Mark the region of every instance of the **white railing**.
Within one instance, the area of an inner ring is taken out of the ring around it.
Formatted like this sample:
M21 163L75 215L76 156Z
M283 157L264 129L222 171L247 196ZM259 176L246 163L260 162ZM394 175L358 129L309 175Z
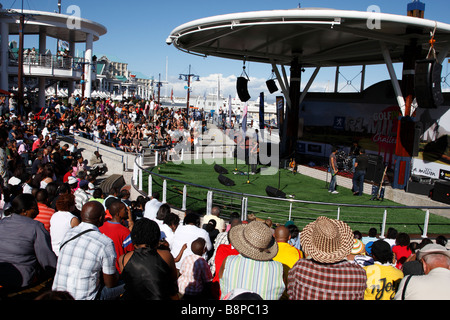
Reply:
M163 202L167 202L167 193L169 189L169 183L183 185L182 196L181 210L186 210L188 188L198 188L206 191L206 212L210 212L213 205L228 207L229 213L239 211L242 219L247 219L249 213L257 214L262 213L268 215L264 208L270 207L270 217L274 223L283 223L289 220L295 220L300 223L303 221L305 225L322 215L328 216L336 219L349 220L360 219L361 209L371 218L366 221L359 221L360 224L374 225L378 223L381 227L381 238L385 236L387 224L393 225L388 220L389 209L412 210L420 210L423 214L423 227L418 226L422 231L422 238L426 238L429 231L430 209L450 210L450 207L432 206L360 205L336 203L329 203L299 200L288 198L277 198L236 192L209 187L164 176L152 171L153 166L144 169L142 156L138 156L134 163L132 185L137 191L146 196L152 195L154 189L155 177L162 179ZM143 191L144 172L148 173L148 189ZM395 222L396 225L411 224L410 222ZM154 167L158 165L157 159ZM415 221L413 225L419 225Z

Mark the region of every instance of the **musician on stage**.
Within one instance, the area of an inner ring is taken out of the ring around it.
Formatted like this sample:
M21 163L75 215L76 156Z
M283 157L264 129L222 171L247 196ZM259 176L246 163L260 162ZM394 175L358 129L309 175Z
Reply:
M350 146L349 156L351 157L352 161L352 172L355 172L355 164L357 156L360 154L360 147L358 143L359 142L354 141L352 144L351 148Z
M333 193L331 194L336 194L340 193L336 190L337 180L338 168L336 158L337 147L333 147L332 152L330 155L329 160L329 170L331 174L331 180L329 186L328 192Z
M249 161L251 170L251 174L255 174L257 169L258 161L259 144L256 138L250 138L249 140L248 138L249 154Z
M355 172L353 176L352 183L353 181L353 195L358 196L362 196L363 192L365 175L368 167L368 157L365 152L364 148L360 148L359 153L360 153L356 158L355 164L354 166L355 168Z

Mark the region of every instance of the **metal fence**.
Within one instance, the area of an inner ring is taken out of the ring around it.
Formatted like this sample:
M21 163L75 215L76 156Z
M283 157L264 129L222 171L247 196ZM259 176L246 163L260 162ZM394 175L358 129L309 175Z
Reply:
M77 57L69 57L58 55L30 53L25 52L23 56L23 64L27 66L31 66L48 68L57 69L72 69L78 71L82 71L82 69L87 60L83 58ZM10 57L9 66L18 66L18 53L10 53Z
M184 211L188 208L195 207L206 213L210 213L213 206L220 206L223 217L228 217L235 212L239 213L242 219L246 219L252 214L259 215L269 218L275 223L284 223L289 220L294 221L299 228L313 221L320 216L324 216L345 221L350 224L354 223L370 226L379 226L382 239L386 233L386 228L388 224L389 212L394 209L407 210L418 210L423 221L415 221L410 224L418 225L422 232L421 237L426 238L428 234L431 209L439 209L450 210L450 207L441 207L381 205L362 205L318 202L293 199L277 198L265 196L241 193L213 188L164 176L151 170L155 167L143 168L144 161L142 156L138 156L134 162L132 183L133 187L144 195L150 195L155 191L162 192L162 202L168 203ZM193 189L197 192L197 196L191 196ZM407 224L411 222L404 221L396 224ZM361 219L363 211L365 218ZM393 222L389 222L390 227Z

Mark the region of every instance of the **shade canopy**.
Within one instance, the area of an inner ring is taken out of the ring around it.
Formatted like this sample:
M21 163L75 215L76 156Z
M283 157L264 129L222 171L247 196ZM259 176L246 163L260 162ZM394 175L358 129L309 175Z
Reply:
M386 44L393 62L401 62L404 55L405 46L410 44L413 40L422 46L422 56L426 57L430 48L431 32L435 37L435 50L447 56L450 45L450 24L420 18L383 13L313 8L298 8L287 10L259 11L253 12L227 14L200 19L183 24L173 30L165 42L183 51L200 55L283 65L290 65L294 58L298 58L303 67L319 67L381 64L385 61L380 43Z
M93 34L93 40L96 41L102 36L107 33L107 29L102 25L93 21L82 18L75 15L70 15L30 10L23 10L23 14L25 17L25 21L24 34L29 35L39 35L39 33L43 31L47 36L66 41L70 41L76 43L82 43L87 41L87 34ZM12 10L8 11L4 11L0 13L0 19L9 23L9 34L19 34L19 21L22 10L17 10L15 11Z

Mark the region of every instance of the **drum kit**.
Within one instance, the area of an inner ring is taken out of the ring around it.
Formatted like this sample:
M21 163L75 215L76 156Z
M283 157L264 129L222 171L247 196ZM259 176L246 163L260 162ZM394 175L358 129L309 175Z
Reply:
M336 161L338 166L338 170L341 171L348 172L352 172L353 168L353 162L352 157L345 152L346 151L341 150L336 152Z

